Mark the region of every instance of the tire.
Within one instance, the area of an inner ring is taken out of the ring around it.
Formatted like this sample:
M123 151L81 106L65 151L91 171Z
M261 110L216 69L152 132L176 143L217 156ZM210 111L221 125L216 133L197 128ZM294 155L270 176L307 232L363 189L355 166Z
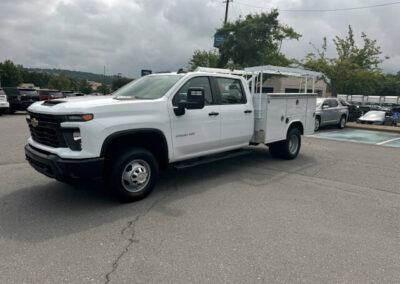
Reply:
M11 106L8 111L8 114L14 114L15 112L15 111Z
M314 131L318 131L320 129L321 123L321 119L318 115L315 119L315 124Z
M109 174L107 178L107 184L111 194L120 200L126 202L138 201L146 197L151 192L155 185L159 171L158 163L152 153L143 148L131 148L114 154L115 158L111 161L109 169Z
M300 150L301 146L301 134L298 128L292 128L288 130L287 139L281 142L280 148L281 148L280 156L285 159L290 160L295 159L297 156Z
M341 129L345 128L347 120L346 121L346 116L344 115L343 114L338 125L338 128Z
M281 151L282 146L282 142L276 142L274 143L268 144L269 151L271 156L275 158L281 158L282 149Z

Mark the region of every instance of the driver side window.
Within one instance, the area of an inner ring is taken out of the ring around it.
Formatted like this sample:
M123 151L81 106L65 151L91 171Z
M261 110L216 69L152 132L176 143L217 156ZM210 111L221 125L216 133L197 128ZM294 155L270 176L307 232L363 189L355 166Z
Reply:
M205 105L208 105L213 104L213 100L212 95L209 78L207 77L196 77L191 79L182 86L180 90L176 93L172 101L173 106L178 106L179 101L186 101L188 89L191 88L200 87L204 89L205 103Z

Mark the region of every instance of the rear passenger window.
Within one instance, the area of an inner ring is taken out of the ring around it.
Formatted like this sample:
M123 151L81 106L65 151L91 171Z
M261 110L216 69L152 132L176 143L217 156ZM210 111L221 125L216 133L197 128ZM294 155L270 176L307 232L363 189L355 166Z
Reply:
M337 100L332 99L330 100L329 101L329 106L332 107L337 107L338 105L338 104Z
M243 91L240 80L236 79L222 78L215 77L221 96L221 100L222 104L245 104L246 102L246 97Z
M172 101L173 105L173 106L177 106L180 101L186 101L187 99L187 93L189 88L191 88L200 87L204 89L205 101L205 105L208 105L213 104L213 100L212 95L209 79L208 77L196 77L189 80L189 81L185 83L174 97Z

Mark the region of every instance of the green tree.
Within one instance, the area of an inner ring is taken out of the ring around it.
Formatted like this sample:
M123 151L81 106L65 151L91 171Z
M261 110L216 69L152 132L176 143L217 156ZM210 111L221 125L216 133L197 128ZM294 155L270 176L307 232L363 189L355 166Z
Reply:
M79 81L79 91L85 94L89 94L93 92L91 85L89 84L87 80L83 79Z
M111 87L112 91L114 91L120 88L133 80L134 79L124 78L119 78L119 79L112 81Z
M190 71L194 71L197 67L201 66L202 67L210 67L215 68L219 66L219 62L220 58L219 54L214 50L208 51L203 50L203 51L199 50L195 50L195 51L191 58L189 62L188 62L190 66Z
M346 38L335 37L333 41L336 47L337 57L333 58L328 58L326 54L327 50L327 41L324 37L322 46L320 50L312 44L316 52L308 54L303 61L303 66L307 69L318 71L324 74L323 79L327 84L333 96L337 96L337 93L370 95L376 93L376 87L381 77L381 70L379 66L387 57L382 58L382 53L380 47L376 45L376 40L369 39L365 33L360 34L364 44L360 47L355 43L354 34L350 25Z
M104 94L102 95L110 94L111 90L110 91L110 86L106 84L103 83L102 85L97 88L97 92Z
M52 89L56 89L62 91L66 91L71 90L71 81L62 71L58 76L52 77L48 83L48 87Z
M5 60L2 64L0 61L0 86L5 87L16 87L22 83L22 78L21 74L19 70L14 63L10 60Z
M218 48L220 56L219 67L225 67L228 63L243 67L271 64L272 65L288 66L291 62L281 51L281 47L284 40L298 39L302 36L295 32L291 27L281 24L278 20L279 13L276 9L269 13L253 14L248 15L243 19L239 19L232 23L227 23L221 28L216 31L215 35L221 36L225 39Z
M32 72L24 69L20 70L23 80L24 83L32 83L36 86L43 88L47 87L48 84L50 80L53 76L46 74L37 72L33 72Z

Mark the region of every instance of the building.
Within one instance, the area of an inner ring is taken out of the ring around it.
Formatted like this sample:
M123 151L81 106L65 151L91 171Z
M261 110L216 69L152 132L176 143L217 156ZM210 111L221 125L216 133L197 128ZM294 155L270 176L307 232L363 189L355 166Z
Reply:
M305 89L305 78L301 77L276 76L275 76L273 76L263 81L263 88L262 86L263 93L294 93L305 92L304 87ZM323 80L319 80L314 83L315 92L318 96L323 97L327 97L327 84ZM312 80L307 80L307 92L312 93L313 84Z
M95 91L103 84L93 81L88 81L88 83L92 88L93 91Z

